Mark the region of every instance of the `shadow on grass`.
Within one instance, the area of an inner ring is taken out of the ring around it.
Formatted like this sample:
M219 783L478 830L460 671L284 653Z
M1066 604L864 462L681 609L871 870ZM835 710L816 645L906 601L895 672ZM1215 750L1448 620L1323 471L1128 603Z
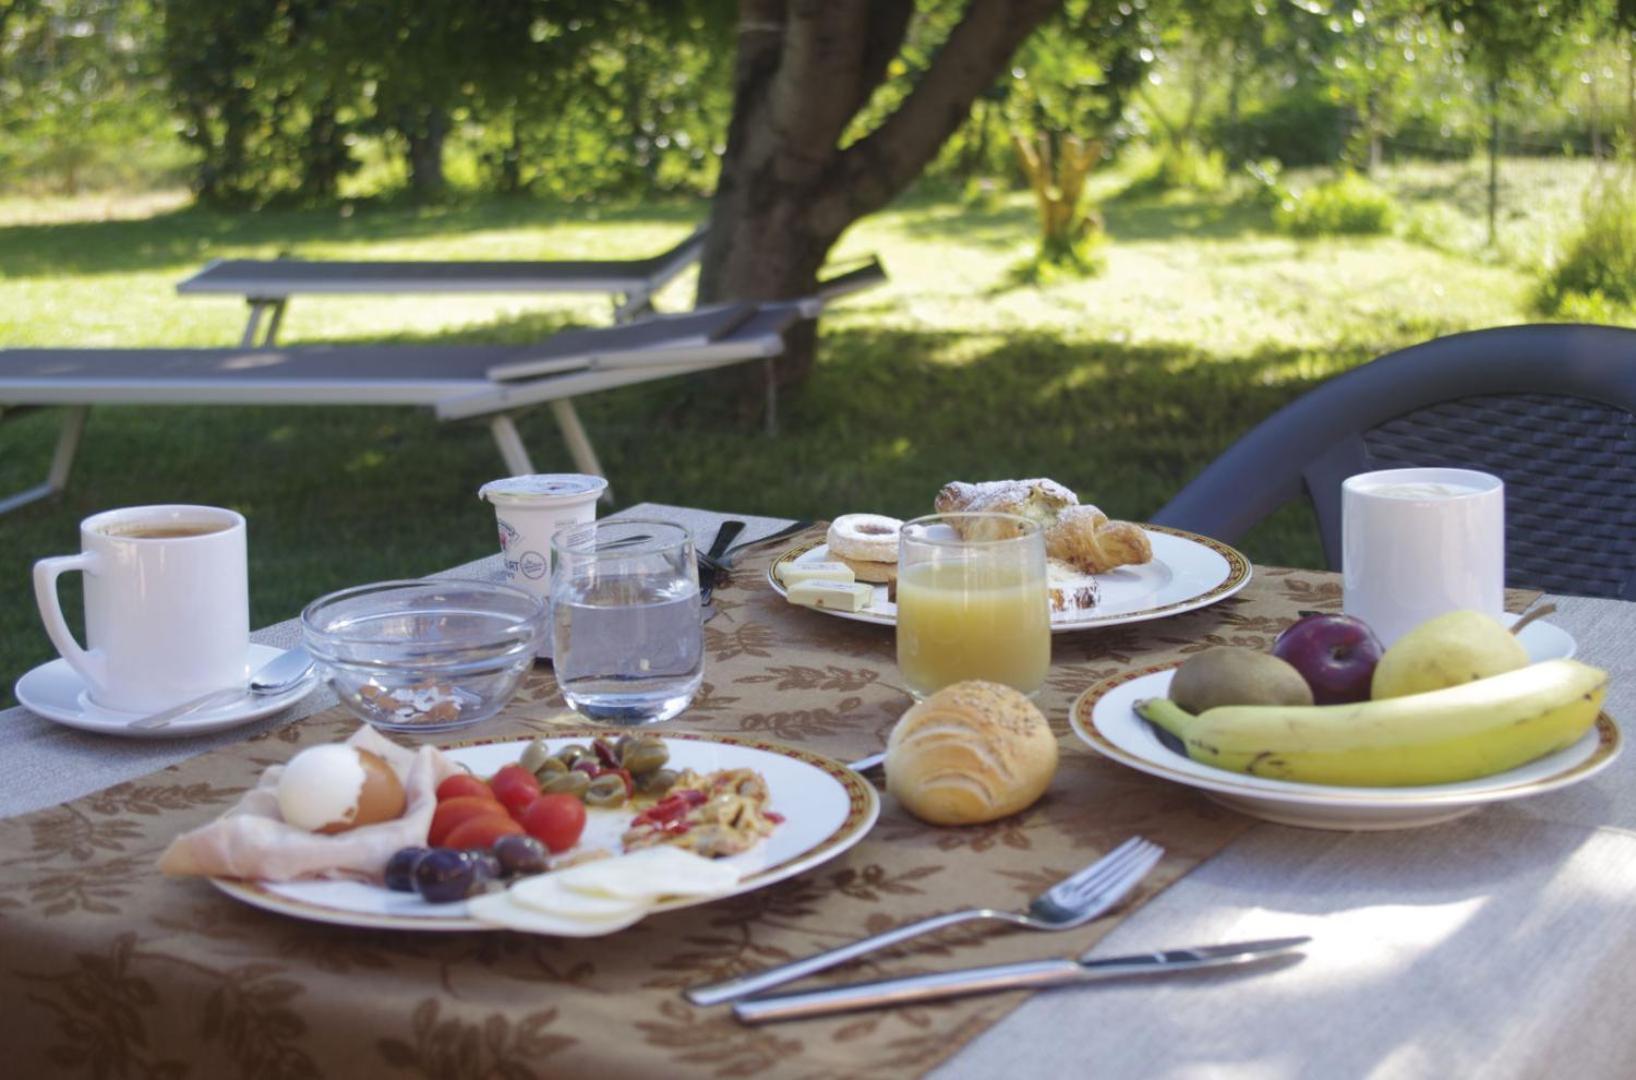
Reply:
M1146 197L1114 200L1103 205L1105 225L1111 239L1116 241L1217 240L1238 239L1257 234L1273 234L1269 211L1248 201L1221 201L1201 199L1156 199Z
M1166 241L1229 240L1273 232L1268 211L1249 202L1197 197L1116 196L1099 205L1109 239L1116 241ZM997 251L1008 251L1034 244L1040 226L1032 205L1014 204L991 210L969 208L955 202L910 208L902 211L903 227L908 234L921 239L934 238Z
M263 248L266 258L281 253L299 255L303 244L403 240L457 233L582 223L633 222L692 226L709 212L703 203L686 201L588 206L514 199L418 206L405 203L365 203L298 210L220 211L194 206L141 219L0 227L0 276L88 275L142 271L207 260L233 248ZM542 250L533 257L551 259L555 253Z

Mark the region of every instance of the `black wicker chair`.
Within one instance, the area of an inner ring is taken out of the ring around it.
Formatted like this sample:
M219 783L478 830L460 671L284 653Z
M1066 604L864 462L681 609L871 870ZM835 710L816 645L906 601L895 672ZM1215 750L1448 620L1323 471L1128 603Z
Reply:
M1477 468L1500 476L1507 485L1507 584L1562 593L1636 599L1636 330L1586 325L1530 325L1484 330L1441 338L1388 355L1319 385L1245 434L1153 517L1154 522L1198 531L1231 542L1274 510L1304 493L1313 502L1329 567L1340 565L1341 480L1379 467L1438 466Z

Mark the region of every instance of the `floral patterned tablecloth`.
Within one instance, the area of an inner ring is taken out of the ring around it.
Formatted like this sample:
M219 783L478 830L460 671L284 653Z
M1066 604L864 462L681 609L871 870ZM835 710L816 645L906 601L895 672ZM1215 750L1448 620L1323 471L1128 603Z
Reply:
M201 880L165 880L154 865L169 838L222 812L269 765L285 761L298 747L344 738L356 724L337 709L50 810L0 822L0 1042L13 1075L156 1077L403 1075L462 1077L592 1076L920 1075L1020 1003L1021 993L761 1028L741 1027L726 1010L691 1007L679 989L741 973L959 905L1016 905L1136 833L1163 844L1168 855L1131 901L1137 905L1222 848L1252 823L1192 793L1097 758L1066 729L1072 699L1099 679L1222 644L1262 648L1302 609L1338 607L1339 580L1325 573L1260 568L1244 592L1208 609L1162 620L1056 637L1052 675L1040 702L1062 742L1061 768L1046 798L1026 813L988 826L938 830L912 820L888 798L874 832L846 855L792 880L726 901L653 917L611 938L572 941L512 934L369 931L291 920L233 902ZM879 749L910 698L897 684L892 631L787 606L763 583L772 548L747 558L714 599L719 614L706 625L706 685L677 728L750 735L848 759ZM1119 912L1078 930L1047 936L976 926L871 959L833 975L837 980L1083 952L1111 928ZM470 733L485 738L550 733L562 712L550 670L542 666L501 716Z

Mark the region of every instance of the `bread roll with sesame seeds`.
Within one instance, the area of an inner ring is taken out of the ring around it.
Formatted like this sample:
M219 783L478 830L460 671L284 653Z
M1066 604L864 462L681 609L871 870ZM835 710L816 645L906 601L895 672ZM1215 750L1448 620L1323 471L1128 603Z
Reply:
M1034 803L1047 789L1057 767L1058 747L1044 716L1026 696L1008 686L982 681L966 681L948 686L910 708L900 719L889 736L885 765L888 791L916 817L934 825L963 825L987 822L1019 812Z

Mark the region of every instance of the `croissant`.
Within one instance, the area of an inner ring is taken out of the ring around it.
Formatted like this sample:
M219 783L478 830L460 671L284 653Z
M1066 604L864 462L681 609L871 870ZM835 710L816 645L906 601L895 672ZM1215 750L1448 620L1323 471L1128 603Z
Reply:
M1152 559L1151 544L1144 530L1129 522L1111 521L1097 507L1087 505L1067 507L1045 531L1047 555L1067 562L1086 574L1104 573L1120 566L1145 563Z
M984 512L1014 514L1048 527L1064 509L1077 505L1077 495L1053 480L1041 478L1029 480L1006 480L976 483L951 482L943 487L936 497L934 505L938 513L967 512ZM1004 538L991 528L986 530L956 524L956 531L966 540L987 540Z

